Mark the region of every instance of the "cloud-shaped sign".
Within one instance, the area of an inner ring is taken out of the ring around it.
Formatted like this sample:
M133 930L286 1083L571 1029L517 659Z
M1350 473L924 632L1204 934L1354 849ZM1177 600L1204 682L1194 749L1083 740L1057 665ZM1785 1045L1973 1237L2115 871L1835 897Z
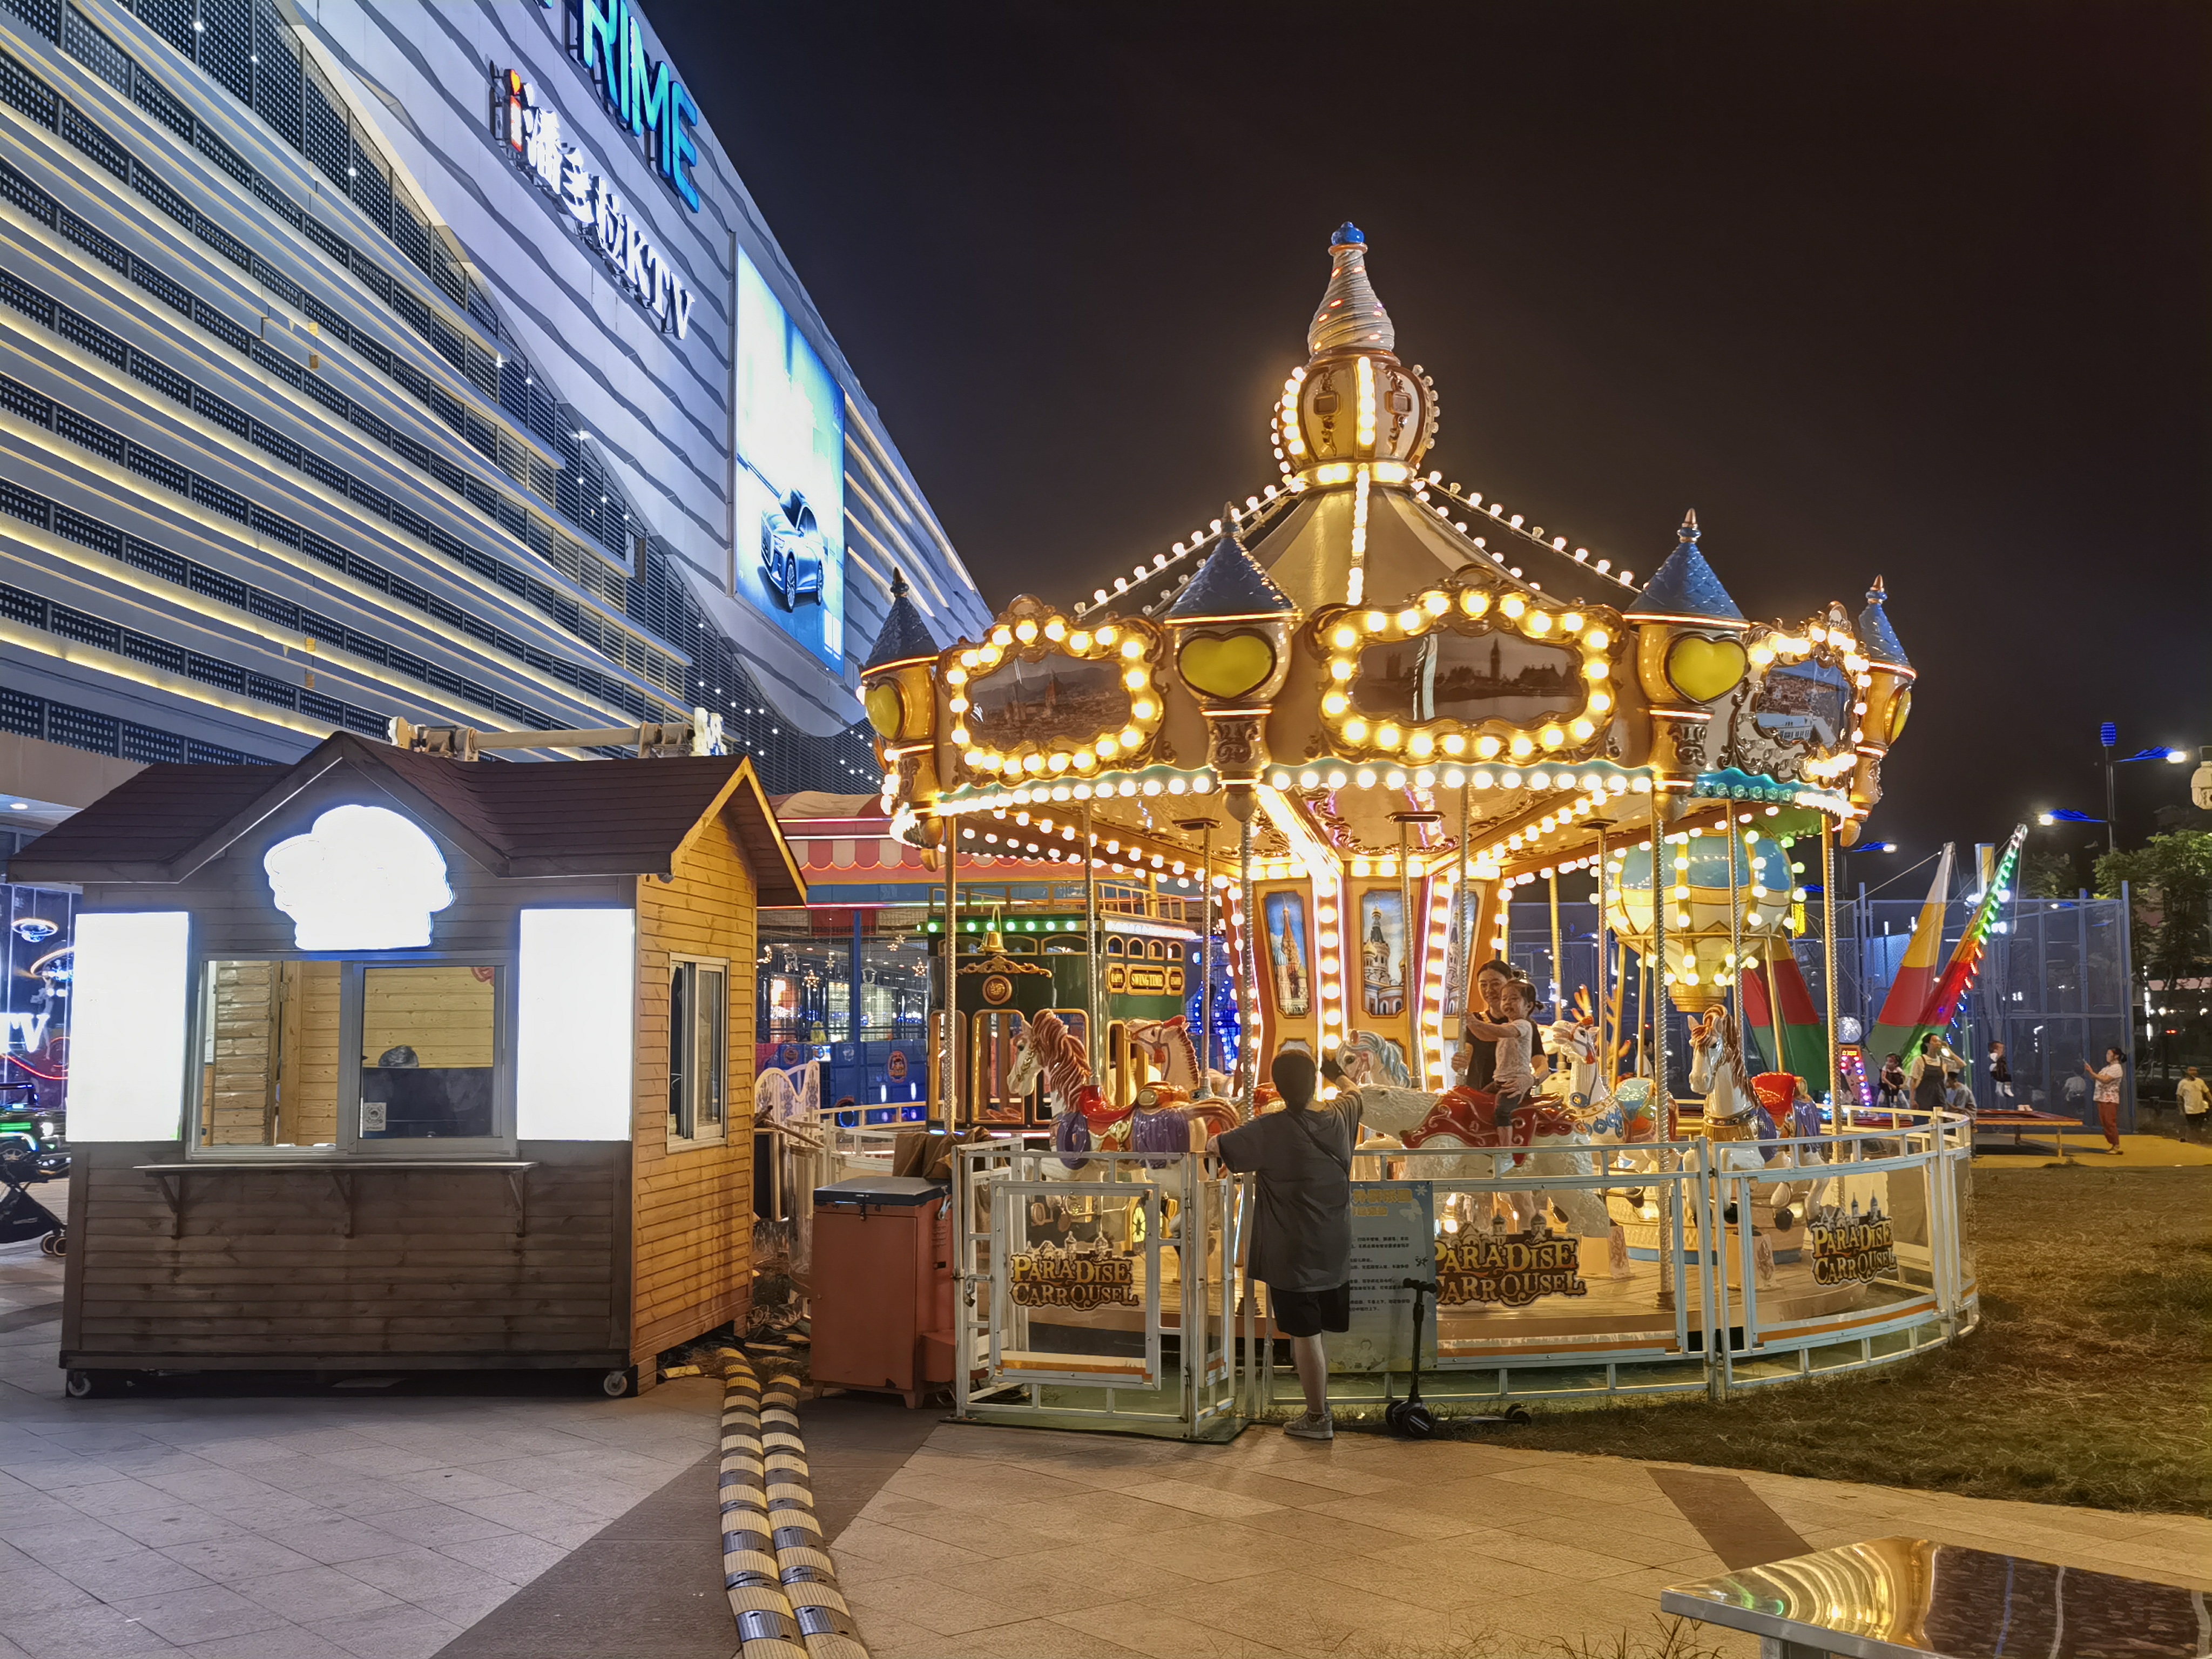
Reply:
M264 856L273 901L295 923L296 949L313 951L423 948L430 943L431 915L453 902L445 860L434 842L422 829L398 813L379 807L348 804L321 813L308 833L280 842Z

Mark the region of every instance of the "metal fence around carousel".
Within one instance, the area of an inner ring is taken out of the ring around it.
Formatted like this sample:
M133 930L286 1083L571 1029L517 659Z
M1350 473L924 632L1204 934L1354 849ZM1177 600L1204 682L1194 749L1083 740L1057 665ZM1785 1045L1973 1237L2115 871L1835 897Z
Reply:
M1412 1214L1430 1234L1430 1255L1355 1223L1354 1331L1330 1340L1330 1406L1341 1419L1376 1419L1409 1382L1411 1299L1384 1293L1401 1273L1440 1282L1447 1305L1426 1310L1421 1391L1441 1416L1492 1414L1516 1402L1599 1403L1629 1396L1709 1395L1886 1364L1950 1341L1978 1321L1978 1288L1964 1238L1972 1140L1957 1115L1908 1114L1813 1139L1762 1143L1776 1159L1751 1170L1752 1145L1692 1139L1635 1146L1555 1146L1482 1175L1459 1149L1361 1151L1355 1167L1356 1208ZM1214 1439L1304 1408L1267 1309L1266 1289L1246 1278L1252 1183L1194 1154L1093 1154L1080 1170L1027 1141L996 1140L963 1148L958 1161L956 1416L970 1420ZM1532 1285L1479 1264L1550 1261L1548 1287L1516 1302ZM1790 1206L1774 1203L1780 1180L1794 1186Z

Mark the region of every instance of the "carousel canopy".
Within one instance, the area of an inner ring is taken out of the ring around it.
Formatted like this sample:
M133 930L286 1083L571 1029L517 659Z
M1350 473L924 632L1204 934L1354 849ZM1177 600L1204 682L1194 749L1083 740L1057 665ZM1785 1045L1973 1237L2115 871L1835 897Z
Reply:
M1694 514L1650 582L1425 465L1438 431L1440 399L1431 375L1397 356L1398 331L1372 285L1367 239L1349 223L1331 238L1328 283L1308 332L1306 362L1290 371L1269 416L1279 479L1087 599L1015 599L984 637L938 649L896 605L863 675L895 833L919 846L943 845L947 818L1047 816L1066 832L1079 804L1099 857L1109 840L1127 868L1199 866L1205 855L1166 797L1220 794L1267 868L1391 870L1466 859L1473 878L1492 882L1593 860L1596 827L1720 818L1741 801L1825 815L1849 842L1879 794L1881 761L1902 724L1912 672L1875 595L1856 624L1838 602L1795 624L1747 620L1700 549ZM1209 836L1216 871L1236 836Z

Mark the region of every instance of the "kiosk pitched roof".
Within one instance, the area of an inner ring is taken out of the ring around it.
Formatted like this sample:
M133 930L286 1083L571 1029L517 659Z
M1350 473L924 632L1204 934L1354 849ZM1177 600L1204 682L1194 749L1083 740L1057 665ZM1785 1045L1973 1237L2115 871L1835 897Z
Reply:
M290 767L152 764L9 860L9 877L22 881L176 883L185 878L334 767L347 766L445 835L492 874L508 877L667 874L684 841L711 814L726 810L754 868L763 905L804 905L805 885L748 758L734 757L523 763L470 763L410 752L338 732Z

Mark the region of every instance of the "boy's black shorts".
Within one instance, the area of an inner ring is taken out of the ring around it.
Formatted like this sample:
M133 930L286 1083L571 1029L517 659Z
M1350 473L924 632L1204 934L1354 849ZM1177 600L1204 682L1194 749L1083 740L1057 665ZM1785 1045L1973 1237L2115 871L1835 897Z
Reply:
M1322 1291L1298 1291L1269 1287L1269 1300L1276 1328L1283 1334L1294 1337L1310 1337L1325 1332L1341 1333L1349 1329L1350 1288L1349 1283Z

